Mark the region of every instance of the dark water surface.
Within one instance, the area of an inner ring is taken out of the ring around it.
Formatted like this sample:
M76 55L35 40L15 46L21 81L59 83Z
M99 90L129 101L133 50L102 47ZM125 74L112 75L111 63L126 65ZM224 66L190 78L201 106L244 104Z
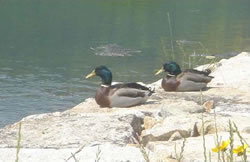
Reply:
M222 58L230 56L242 51L250 51L250 0L244 0L157 0L153 1L147 0L23 0L0 0L0 127L15 122L28 115L33 114L66 110L81 102L86 98L93 96L96 88L100 82L99 78L85 80L83 76L90 72L96 66L102 64L107 65L112 70L115 81L141 81L149 83L157 80L161 77L154 77L153 72L160 67L162 63L168 60L176 60L184 67L190 66L194 67L205 62L204 55L215 55Z

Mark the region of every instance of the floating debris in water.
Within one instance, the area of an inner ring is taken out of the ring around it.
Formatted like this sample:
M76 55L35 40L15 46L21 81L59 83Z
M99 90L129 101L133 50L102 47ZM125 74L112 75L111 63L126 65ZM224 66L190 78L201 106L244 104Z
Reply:
M200 53L195 53L195 52L192 54L188 56L195 57L207 57L207 54L203 53L198 54Z
M192 54L188 56L195 57L205 57L207 59L223 58L227 58L232 57L237 55L237 53L236 52L224 53L217 54L213 54L207 55L209 54L201 53L201 54L193 52L195 53Z
M141 52L140 50L136 50L123 48L120 46L116 44L109 44L101 46L95 48L91 47L89 48L92 50L93 50L95 55L100 56L117 56L121 57L128 56L133 56L131 55L135 53L139 53Z
M215 59L217 57L210 55L212 56L205 56L206 59Z

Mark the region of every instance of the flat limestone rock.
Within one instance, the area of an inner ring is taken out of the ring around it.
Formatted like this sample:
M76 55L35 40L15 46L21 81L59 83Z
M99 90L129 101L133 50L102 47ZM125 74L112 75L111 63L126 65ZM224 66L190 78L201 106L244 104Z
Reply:
M93 162L99 160L99 162L113 162L117 161L122 162L134 162L132 161L141 162L145 162L143 155L139 148L130 146L123 146L123 147L115 145L109 144L103 144L101 145L86 146L78 149L77 148L55 149L39 149L21 148L19 155L19 162L75 162L75 160L86 162ZM0 158L0 162L4 162L8 161L15 161L16 149L12 148L0 148L1 155ZM75 159L71 155L74 154Z
M22 135L22 141L21 146L27 148L74 148L79 147L84 144L101 143L111 143L119 145L125 145L130 143L134 143L134 140L136 133L140 132L142 121L140 118L135 115L131 114L113 114L107 113L99 114L101 113L93 114L79 114L57 113L51 113L49 114L45 114L27 117L22 120L22 127L21 131ZM7 126L3 129L0 130L0 147L8 147L12 148L16 146L17 141L18 123L11 125Z

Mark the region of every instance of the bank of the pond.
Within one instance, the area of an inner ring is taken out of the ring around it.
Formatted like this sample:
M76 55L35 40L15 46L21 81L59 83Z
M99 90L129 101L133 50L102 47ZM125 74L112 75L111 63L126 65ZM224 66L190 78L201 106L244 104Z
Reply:
M130 108L100 108L95 102L93 98L88 99L68 111L34 115L21 119L22 124L21 135L21 149L19 155L19 162L26 162L33 161L41 162L45 161L49 162L60 161L75 161L71 153L76 153L74 157L80 161L87 161L91 162L96 160L109 162L116 161L146 161L146 156L152 161L175 161L176 155L175 144L177 148L177 154L180 154L183 139L186 138L185 146L183 154L184 161L204 161L203 144L203 133L205 136L205 140L207 155L215 145L216 133L214 111L216 112L216 122L219 139L226 140L229 138L229 132L228 121L231 120L237 125L240 133L249 144L250 142L250 106L250 54L245 52L229 59L225 59L216 64L215 69L211 75L215 77L209 85L210 88L202 93L204 105L200 104L201 96L200 92L166 92L161 89L160 85L160 81L150 84L151 87L155 87L156 92L146 104ZM0 129L0 161L15 161L19 122ZM234 135L234 143L235 147L241 144L236 132ZM219 156L215 153L211 153L212 162ZM139 142L144 145L145 153L140 148L138 144ZM204 131L202 131L202 114L204 122Z

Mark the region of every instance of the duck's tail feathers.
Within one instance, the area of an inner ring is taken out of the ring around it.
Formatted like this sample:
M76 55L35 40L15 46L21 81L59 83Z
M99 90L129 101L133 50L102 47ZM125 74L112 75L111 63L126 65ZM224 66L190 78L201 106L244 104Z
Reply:
M213 76L209 76L210 73L214 71L214 67L210 66L212 67L208 67L207 69L203 70L204 74L211 78L215 78Z
M150 93L149 94L150 97L154 92L155 94L155 88L154 87L152 88L153 87L148 87Z
M211 72L212 72L210 68L206 68L208 69L203 70L204 74L208 76Z

